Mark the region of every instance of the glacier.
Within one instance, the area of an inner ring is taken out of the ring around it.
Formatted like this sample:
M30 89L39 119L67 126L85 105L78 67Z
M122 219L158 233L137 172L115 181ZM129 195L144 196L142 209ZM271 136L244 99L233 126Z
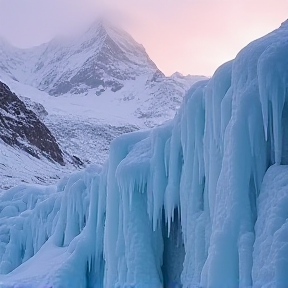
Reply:
M109 159L102 168L94 166L65 178L55 186L44 187L28 185L16 187L0 194L0 282L3 287L59 287L152 288L164 287L245 288L283 288L288 286L288 127L288 20L278 29L246 46L235 58L219 67L211 79L198 82L191 87L174 119L154 129L129 133L119 137L112 142Z

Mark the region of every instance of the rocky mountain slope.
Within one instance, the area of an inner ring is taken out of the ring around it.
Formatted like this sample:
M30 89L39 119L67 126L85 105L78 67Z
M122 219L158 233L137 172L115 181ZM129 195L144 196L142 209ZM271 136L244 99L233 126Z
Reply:
M55 138L45 124L38 118L37 114L33 111L34 109L42 115L43 111L40 104L34 103L29 99L30 106L26 106L24 102L17 97L4 83L0 82L0 190L10 187L15 184L25 183L53 183L62 176L65 170L67 174L78 162L67 153L63 152Z
M51 160L52 160L64 166L63 154L54 137L46 126L41 122L33 111L28 109L25 105L15 94L11 92L8 86L1 82L0 83L0 139L10 146L16 146L37 158L40 158L40 154Z

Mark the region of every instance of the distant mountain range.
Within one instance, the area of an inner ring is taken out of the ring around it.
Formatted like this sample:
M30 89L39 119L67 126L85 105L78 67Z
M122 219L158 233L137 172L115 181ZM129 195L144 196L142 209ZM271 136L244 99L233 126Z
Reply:
M107 155L110 141L119 134L141 128L151 127L161 123L173 117L182 100L183 95L193 83L207 78L203 76L184 76L178 72L174 73L171 77L166 77L149 57L143 46L139 44L126 32L103 21L96 21L85 33L71 38L59 37L37 47L26 49L19 49L0 39L0 79L5 83L40 117L55 136L64 150L86 162L104 163Z

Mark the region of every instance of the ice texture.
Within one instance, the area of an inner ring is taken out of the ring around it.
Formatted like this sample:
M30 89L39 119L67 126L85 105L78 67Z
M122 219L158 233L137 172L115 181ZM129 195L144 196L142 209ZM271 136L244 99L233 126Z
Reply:
M288 26L286 20L280 28L253 42L239 52L236 58L220 66L211 79L195 83L187 93L182 105L174 119L152 130L138 131L121 136L112 142L109 159L100 173L98 168L74 174L58 184L58 188L29 186L15 188L4 193L0 197L1 208L0 245L1 273L6 274L0 278L5 283L28 280L37 284L40 274L41 282L56 287L97 287L114 288L125 287L146 288L173 287L238 288L256 287L283 288L288 286L288 176L288 124ZM55 264L53 268L36 268L43 259Z
M91 166L83 171L75 173L59 182L57 186L23 185L8 190L0 195L0 267L0 283L4 282L7 287L48 287L89 287L90 281L98 287L102 287L104 269L103 256L103 240L105 203L101 203L105 200L99 196L100 187L105 186L100 176L101 167ZM98 208L98 204L104 209Z

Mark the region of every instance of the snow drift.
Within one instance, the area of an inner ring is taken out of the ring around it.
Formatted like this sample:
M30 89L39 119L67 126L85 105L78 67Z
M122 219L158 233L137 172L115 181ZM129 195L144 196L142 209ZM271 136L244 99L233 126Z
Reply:
M42 250L62 247L70 256L55 270L41 280L56 287L127 287L150 288L183 286L188 288L198 285L206 288L263 287L287 288L288 250L287 217L288 189L287 185L288 137L287 125L288 113L288 25L287 20L275 31L245 47L234 60L222 65L210 80L199 82L192 86L174 120L150 131L136 132L121 136L112 142L109 160L100 175L95 173L97 181L87 181L87 171L70 177L66 185L61 183L55 204L47 204L53 212L38 208L44 201L36 204L31 220L26 216L24 223L30 223L29 232L17 232L11 222L23 218L19 208L0 209L4 214L3 229L11 227L9 233L3 232L1 243L3 273L13 272L2 277L5 284L24 278L26 271L42 259L37 257ZM40 228L39 221L47 221L49 213L51 218L43 236L32 237ZM19 234L32 239L27 242L32 248L23 249L23 240ZM55 192L45 200L53 203ZM12 194L11 189L1 197ZM8 262L6 255L13 255ZM40 217L38 210L45 214ZM11 245L15 245L12 252Z

